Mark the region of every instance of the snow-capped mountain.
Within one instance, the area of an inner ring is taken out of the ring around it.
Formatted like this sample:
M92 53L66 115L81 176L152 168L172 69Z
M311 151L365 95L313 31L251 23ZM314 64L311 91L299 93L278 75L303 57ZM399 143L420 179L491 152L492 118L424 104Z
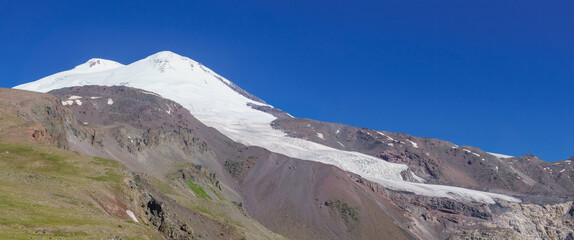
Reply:
M488 203L494 203L496 199L514 202L521 201L510 196L441 185L425 184L404 164L392 163L362 153L340 150L303 139L289 137L282 131L273 128L270 123L276 119L274 115L257 109L272 107L243 90L198 62L165 50L128 65L123 65L113 61L100 59L93 59L70 70L58 73L33 82L17 86L14 88L41 92L45 92L66 87L91 85L114 86L126 86L142 89L179 103L206 125L214 128L233 140L246 145L257 146L294 158L319 162L336 166L342 169L359 175L390 189L412 192L431 197L444 197L464 201L472 201ZM405 173L412 176L413 182L404 177ZM169 106L165 106L165 112L170 113Z

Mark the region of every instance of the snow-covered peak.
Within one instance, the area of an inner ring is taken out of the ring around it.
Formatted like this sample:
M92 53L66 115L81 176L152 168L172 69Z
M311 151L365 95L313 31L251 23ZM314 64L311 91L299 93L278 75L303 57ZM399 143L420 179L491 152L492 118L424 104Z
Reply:
M173 52L169 51L161 51L159 52L154 54L147 57L145 58L148 59L155 59L160 60L162 59L168 61L174 59L187 60L185 59L189 60L189 58L185 57Z
M281 131L272 128L270 123L277 118L272 115L252 108L252 105L271 106L253 99L250 95L229 81L197 62L169 51L163 51L123 67L98 58L74 69L49 76L34 82L17 86L14 88L43 92L66 87L92 85L110 86L119 85L137 88L153 92L180 104L191 112L191 114L206 125L214 128L233 140L251 146L258 146L294 158L319 162L336 166L344 170L355 173L389 188L414 192L419 194L452 198L465 201L475 201L494 203L494 199L503 199L509 201L520 201L511 197L453 187L408 182L403 179L401 174L409 168L405 165L387 162L378 158L355 152L342 151L302 139L291 138ZM109 68L104 66L115 66Z
M75 67L74 69L70 70L71 71L78 73L83 73L96 72L105 71L113 69L124 66L123 64L114 61L98 58L93 58L82 64Z
M180 55L170 51L163 51L156 53L145 58L144 60L146 60L152 62L168 62L175 63L179 62L186 63L198 63L193 60L187 57L183 56Z
M170 51L163 51L152 55L140 61L141 62L146 62L152 65L155 69L161 73L168 72L190 72L194 70L199 64L199 63L191 59L177 54Z
M79 82L77 79L81 79L85 76L113 71L124 68L126 66L114 61L98 58L92 58L86 62L77 66L70 70L64 71L48 76L36 81L16 86L13 88L41 92L47 92L56 89L71 86L79 86L86 85L84 80Z

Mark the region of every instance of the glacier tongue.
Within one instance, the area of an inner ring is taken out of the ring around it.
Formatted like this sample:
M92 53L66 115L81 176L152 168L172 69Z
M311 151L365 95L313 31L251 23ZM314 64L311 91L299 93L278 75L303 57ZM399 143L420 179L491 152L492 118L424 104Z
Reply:
M288 137L284 132L271 128L270 123L277 118L269 114L250 108L247 103L271 106L248 98L229 87L231 82L195 61L165 50L146 58L125 66L109 60L93 59L71 70L58 73L27 84L20 85L13 88L42 92L46 92L65 87L91 85L101 85L106 86L123 85L153 92L179 103L190 111L195 117L208 126L213 127L235 141L248 145L260 146L269 150L295 158L319 162L336 166L344 170L352 172L391 189L408 191L428 196L445 197L465 201L475 201L489 203L494 203L494 198L509 201L521 201L509 196L477 191L454 187L407 182L402 179L401 173L409 168L405 165L386 162L377 158L356 152L342 151L309 141Z

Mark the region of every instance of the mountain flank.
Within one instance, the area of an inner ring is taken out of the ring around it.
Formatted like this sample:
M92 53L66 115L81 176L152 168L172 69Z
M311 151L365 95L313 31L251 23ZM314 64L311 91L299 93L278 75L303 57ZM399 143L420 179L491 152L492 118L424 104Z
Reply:
M472 146L458 146L447 141L296 118L268 104L197 62L171 52L161 52L125 66L104 59L93 59L73 69L55 74L15 88L50 93L45 95L4 89L0 144L28 144L35 153L35 147L50 148L86 157L80 171L89 171L80 177L100 187L98 181L112 181L110 193L98 192L80 199L98 202L97 215L133 221L133 229L145 229L168 239L495 239L574 239L573 172L571 160L548 163L532 155L517 157L485 152ZM38 228L48 228L47 237L55 236L60 227L19 219L5 224L13 234L28 238ZM17 156L8 155L9 169L34 176L35 168L18 165ZM80 229L81 236L100 237L97 232ZM89 192L91 184L77 185L80 190ZM46 172L46 177L59 178L58 172ZM58 162L60 158L47 155L46 159ZM79 238L70 230L66 236ZM38 160L39 171L44 164ZM129 230L126 236L136 234Z

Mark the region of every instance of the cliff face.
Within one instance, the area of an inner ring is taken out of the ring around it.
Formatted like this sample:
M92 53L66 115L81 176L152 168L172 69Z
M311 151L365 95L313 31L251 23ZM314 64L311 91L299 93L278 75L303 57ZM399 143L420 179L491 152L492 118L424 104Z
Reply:
M0 128L3 133L0 138L7 140L20 140L31 141L42 144L67 149L69 148L67 138L66 125L72 124L72 115L70 111L60 104L59 98L53 96L48 94L31 94L27 91L3 89L0 89L0 103L2 107L0 110L0 116L5 120Z
M361 187L376 194L397 207L395 218L395 223L400 223L402 227L420 239L568 239L574 232L572 217L574 212L574 206L572 201L553 204L514 203L499 200L494 204L488 204L473 202L462 202L446 198L439 198L423 196L405 192L392 191L358 176L350 176L355 182L360 183ZM406 219L401 220L397 215Z
M67 88L50 92L61 98L61 103L73 112L79 127L72 127L69 132L70 148L90 154L119 160L132 169L150 174L161 179L167 174L176 170L178 163L193 162L199 164L211 164L214 158L202 138L203 129L208 128L191 116L189 112L174 102L164 99L153 93L122 87L103 87L90 86Z

